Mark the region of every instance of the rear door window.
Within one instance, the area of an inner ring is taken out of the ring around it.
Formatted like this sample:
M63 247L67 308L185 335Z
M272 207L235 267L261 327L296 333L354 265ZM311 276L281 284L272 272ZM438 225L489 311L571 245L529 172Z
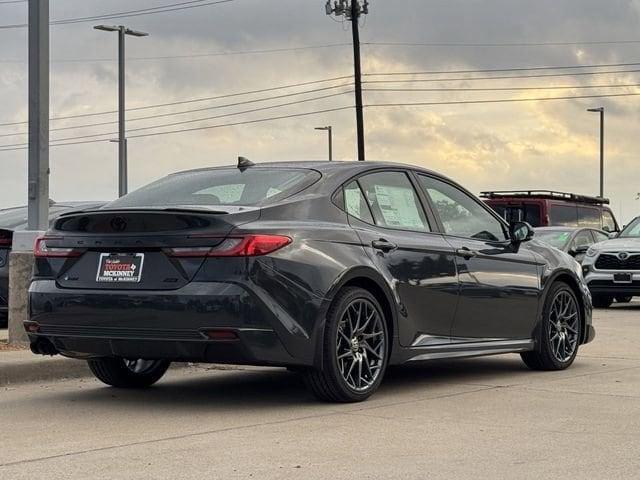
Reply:
M367 201L377 225L382 227L389 228L422 232L429 232L430 228L417 194L407 174L403 172L390 171L369 174L360 178L359 182L363 189Z
M550 224L552 226L565 226L578 227L578 214L577 207L574 205L550 204L549 210Z
M588 207L580 207L579 205L578 209L578 222L579 226L585 227L598 228L598 229L602 227L601 211L599 209Z

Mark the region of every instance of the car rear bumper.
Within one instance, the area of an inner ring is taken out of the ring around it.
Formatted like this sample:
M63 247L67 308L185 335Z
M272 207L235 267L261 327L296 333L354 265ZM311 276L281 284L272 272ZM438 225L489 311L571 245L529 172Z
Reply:
M193 282L180 289L171 291L75 290L59 288L53 280L39 280L33 282L30 289L30 320L25 323L33 347L49 341L61 355L79 358L113 356L180 361L261 365L312 365L313 355L309 337L294 328L281 307L243 285L235 283L211 282Z

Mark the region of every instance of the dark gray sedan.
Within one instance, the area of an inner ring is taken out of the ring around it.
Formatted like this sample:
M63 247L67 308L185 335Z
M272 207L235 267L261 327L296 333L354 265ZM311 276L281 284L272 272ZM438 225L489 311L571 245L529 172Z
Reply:
M458 184L434 172L395 163L359 162L294 162L258 165L240 159L237 166L203 169L173 174L96 210L63 215L36 244L34 278L30 288L30 319L25 323L34 353L85 359L95 376L106 384L122 388L146 388L161 378L172 361L280 366L301 371L310 390L322 400L349 402L364 400L378 388L388 365L433 359L470 357L517 352L532 370L563 370L572 364L581 345L594 339L590 296L578 264L554 248L532 240L533 230L527 223L506 224L496 213Z

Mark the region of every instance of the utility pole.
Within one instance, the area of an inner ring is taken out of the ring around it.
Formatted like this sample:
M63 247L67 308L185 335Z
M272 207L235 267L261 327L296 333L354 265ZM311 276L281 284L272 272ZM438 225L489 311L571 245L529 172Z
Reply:
M126 86L125 73L125 62L126 58L125 49L125 41L126 35L138 37L144 37L149 35L148 33L132 30L122 25L118 26L98 25L93 29L110 32L118 32L118 51L119 73L119 85L118 89L119 95L119 105L118 109L119 123L118 153L119 177L119 196L122 197L128 193L128 167L127 152L126 125L126 103L125 90Z
M327 131L328 135L328 143L329 161L333 161L333 145L332 147L333 142L332 137L333 137L332 132L332 126L327 126L325 127L319 127L315 128L315 130L322 131Z
M29 91L28 95L29 109L28 194L28 231L43 231L48 229L49 203L49 55L49 0L29 0L28 6L29 70Z
M596 113L600 113L600 198L604 198L604 122L605 110L603 106L598 108L588 109L588 112Z
M333 4L328 0L326 6L326 11L327 15L343 16L352 23L353 48L354 52L355 97L357 133L358 157L358 161L365 161L366 157L365 152L364 119L363 109L362 88L361 56L360 45L359 20L361 16L369 13L369 0L334 0Z

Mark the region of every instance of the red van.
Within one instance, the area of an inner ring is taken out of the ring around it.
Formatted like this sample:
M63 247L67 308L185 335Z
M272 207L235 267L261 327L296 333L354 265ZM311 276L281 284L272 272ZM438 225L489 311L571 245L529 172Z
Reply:
M530 191L504 191L482 192L480 197L509 223L520 221L525 221L536 227L558 226L577 227L590 227L613 233L620 230L616 218L608 206L610 202L608 199L561 192L538 190Z

